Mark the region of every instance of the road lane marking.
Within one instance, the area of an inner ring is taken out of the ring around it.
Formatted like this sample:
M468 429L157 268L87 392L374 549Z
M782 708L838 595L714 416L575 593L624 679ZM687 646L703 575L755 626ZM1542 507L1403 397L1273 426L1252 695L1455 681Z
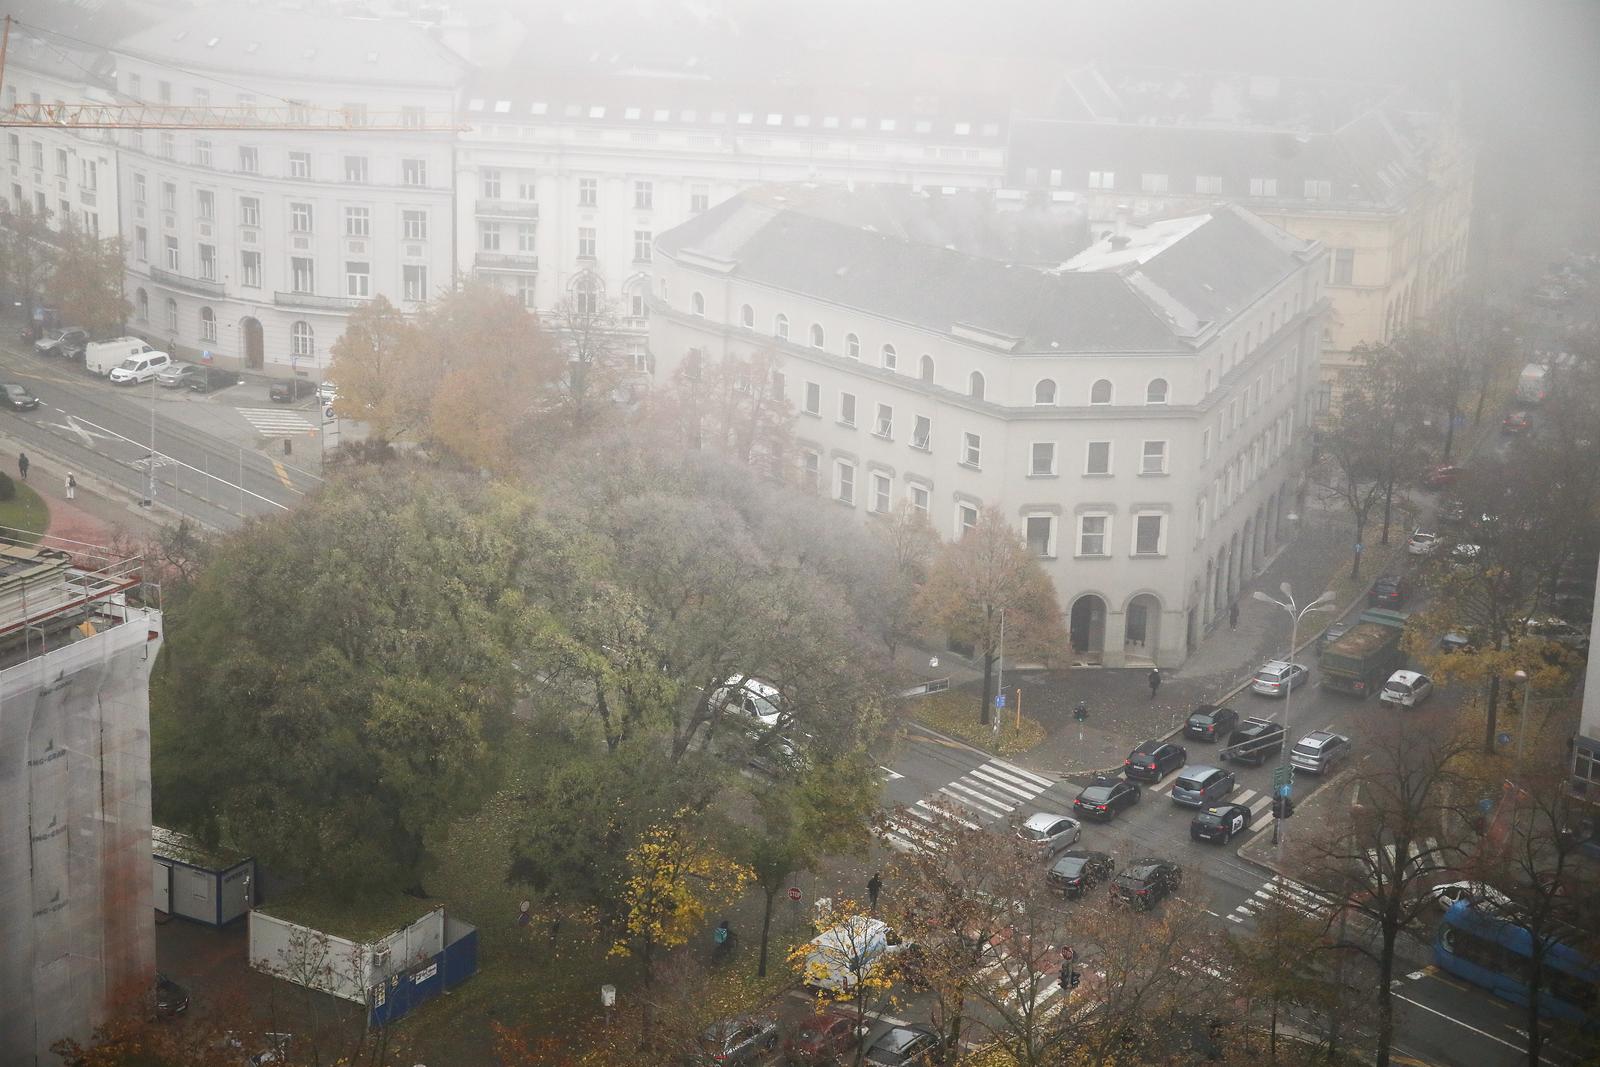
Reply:
M946 787L940 787L939 792L945 794L964 806L981 814L996 818L1002 818L1010 809L1000 810L985 807L980 803Z
M1042 790L1051 787L1055 782L1002 760L996 758L990 760L986 766L993 767L1010 772L1024 780L1038 783Z
M1038 794L1037 790L1031 792L1024 790L1001 779L985 773L981 767L971 772L966 776L969 780L975 778L1004 790L1024 800L1030 800Z
M286 469L280 462L273 460L272 465L279 480L286 488L293 489L294 487Z
M1441 1018L1456 1024L1483 1037L1517 1051L1525 1056L1527 1051L1525 1047L1498 1037L1437 1009L1395 992L1390 993L1393 998L1409 1003ZM1553 1067L1560 1067L1560 1065L1541 1056L1539 1062L1549 1064Z
M879 764L877 768L884 772L886 776L885 780L888 781L904 778L904 775L888 767Z

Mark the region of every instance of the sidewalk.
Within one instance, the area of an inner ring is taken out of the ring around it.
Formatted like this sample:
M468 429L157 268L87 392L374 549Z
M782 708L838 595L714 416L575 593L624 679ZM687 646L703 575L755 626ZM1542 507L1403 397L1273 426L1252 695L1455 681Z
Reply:
M65 479L68 469L51 456L36 451L30 454L31 466L26 484L43 498L49 510L49 526L42 532L50 537L87 546L104 547L118 539L131 537L142 541L156 536L160 526L153 515L102 484L98 479L76 472L77 487L74 501L66 501ZM13 456L23 449L13 440L0 436L0 445Z

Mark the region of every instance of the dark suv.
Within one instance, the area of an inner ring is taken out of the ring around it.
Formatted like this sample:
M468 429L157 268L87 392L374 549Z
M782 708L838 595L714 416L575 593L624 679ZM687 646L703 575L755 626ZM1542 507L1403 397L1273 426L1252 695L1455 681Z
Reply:
M1251 717L1243 720L1230 736L1227 747L1218 753L1222 759L1260 767L1268 757L1281 752L1285 738L1284 726L1273 721L1255 717Z
M1124 761L1124 773L1129 778L1140 778L1156 782L1170 771L1184 766L1187 760L1186 748L1170 743L1152 740L1137 747Z
M1069 898L1079 897L1088 889L1114 874L1115 862L1103 852L1080 850L1074 850L1066 853L1053 864L1046 876L1047 885Z
M1234 709L1207 704L1201 704L1191 713L1186 722L1184 730L1185 736L1207 741L1217 741L1227 736L1237 723L1238 716Z
M318 389L318 384L307 379L296 377L295 378L276 380L269 386L269 399L274 402L290 402L314 395Z
M204 366L200 368L201 373L188 376L187 384L191 390L199 392L208 392L238 384L239 378L237 372L213 366Z
M1181 869L1173 862L1156 859L1139 859L1132 862L1113 879L1111 886L1111 897L1114 902L1127 903L1139 908L1147 908L1178 888L1181 881Z
M1401 577L1396 575L1386 575L1378 578L1374 583L1367 597L1369 606L1398 607L1403 604L1406 596L1405 586Z
M1115 817L1117 812L1138 802L1140 797L1140 786L1124 780L1097 776L1091 784L1083 789L1073 802L1074 811L1086 817L1102 819L1108 821Z

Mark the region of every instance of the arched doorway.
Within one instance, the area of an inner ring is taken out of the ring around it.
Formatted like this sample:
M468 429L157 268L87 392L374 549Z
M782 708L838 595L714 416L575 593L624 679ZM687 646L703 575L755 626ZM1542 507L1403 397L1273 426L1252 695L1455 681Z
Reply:
M1085 594L1076 599L1071 606L1069 631L1074 661L1098 663L1103 662L1106 618L1107 612L1105 601L1096 594Z
M259 321L252 317L245 317L241 321L246 369L259 370L264 367L264 336L263 329Z
M1125 611L1124 640L1124 660L1126 666L1154 665L1159 648L1161 611L1160 600L1152 594L1144 593L1135 596L1127 604Z

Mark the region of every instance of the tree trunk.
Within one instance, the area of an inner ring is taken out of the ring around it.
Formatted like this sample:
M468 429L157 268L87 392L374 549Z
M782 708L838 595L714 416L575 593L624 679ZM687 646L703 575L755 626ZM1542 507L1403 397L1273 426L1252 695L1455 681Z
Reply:
M1489 386L1486 375L1485 379L1480 385L1479 391L1474 414L1473 424L1475 430L1480 424L1486 402Z
M1272 1002L1269 1027L1269 1052L1270 1062L1275 1065L1277 1061L1276 1055L1277 1037L1277 1029L1279 1010L1279 998L1275 996Z
M1380 543L1388 546L1391 522L1394 480L1391 476L1386 485L1383 524Z
M763 887L764 901L764 907L761 928L757 976L765 978L767 971L769 944L769 934L774 900L778 887L776 883L770 886Z
M1452 453L1455 424L1454 420L1459 414L1453 404L1447 414L1447 427L1443 449L1442 462L1448 464Z
M1497 724L1497 708L1500 678L1498 674L1491 675L1487 703L1485 733L1484 738L1484 753L1494 755Z
M640 968L641 1017L640 1048L646 1048L650 1044L654 1023L654 1008L651 992L653 968L654 941L645 939L639 958Z
M1377 1047L1376 1067L1389 1067L1394 1025L1391 983L1393 978L1395 947L1398 931L1389 920L1383 924L1383 943L1379 961L1378 990L1379 1024Z
M1353 549L1352 564L1350 576L1353 581L1360 579L1362 550L1358 547ZM1353 545L1360 546L1365 524L1365 513L1357 516Z

